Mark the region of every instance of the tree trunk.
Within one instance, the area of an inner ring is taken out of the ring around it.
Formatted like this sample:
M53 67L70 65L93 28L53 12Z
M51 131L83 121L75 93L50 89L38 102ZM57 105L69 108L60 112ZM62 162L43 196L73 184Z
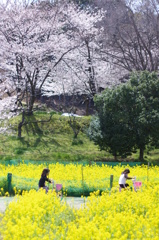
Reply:
M36 97L32 96L30 98L29 104L28 113L27 113L30 117L33 113L33 108L35 100L35 98Z
M23 124L19 123L18 128L18 137L21 138L21 131L22 125Z
M89 100L88 98L85 102L86 106L86 108L85 113L87 117L89 114Z
M22 120L18 125L18 137L21 138L22 127L24 123L25 112L23 110L22 115Z
M78 133L74 131L74 139L77 139Z
M88 56L87 58L88 66L89 80L88 84L89 82L89 86L91 91L92 96L94 96L96 93L96 88L95 81L94 70L92 62L91 51L89 44L89 42L87 41L85 41L87 49Z
M142 161L144 160L144 148L142 146L140 149L140 153L139 160Z
M114 160L117 161L117 155L115 153L114 158Z

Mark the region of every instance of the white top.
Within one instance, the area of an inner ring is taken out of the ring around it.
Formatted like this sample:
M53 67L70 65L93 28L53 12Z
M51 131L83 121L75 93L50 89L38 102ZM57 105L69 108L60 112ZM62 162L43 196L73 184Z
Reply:
M126 181L125 174L121 174L120 178L119 179L119 184L121 184L125 185Z

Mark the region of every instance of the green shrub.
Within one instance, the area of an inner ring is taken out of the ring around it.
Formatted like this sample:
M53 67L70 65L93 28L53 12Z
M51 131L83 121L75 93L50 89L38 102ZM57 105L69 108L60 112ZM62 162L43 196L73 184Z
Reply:
M72 144L72 146L77 145L82 145L83 144L83 140L76 138L78 139L73 139Z

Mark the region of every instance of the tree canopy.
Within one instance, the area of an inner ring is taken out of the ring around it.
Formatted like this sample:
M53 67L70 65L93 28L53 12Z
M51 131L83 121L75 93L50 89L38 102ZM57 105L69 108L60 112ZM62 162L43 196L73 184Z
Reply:
M140 149L140 160L143 160L144 155L144 151L147 145L154 146L159 139L159 94L158 96L159 88L159 80L158 75L154 72L150 73L150 72L145 71L143 72L136 72L132 74L129 82L112 89L106 89L101 95L97 95L94 100L97 110L99 122L98 129L100 133L101 137L96 137L97 134L94 135L93 123L92 123L90 131L93 140L98 144L101 149L105 149L111 152L115 157L120 156L125 156L129 154L136 149Z

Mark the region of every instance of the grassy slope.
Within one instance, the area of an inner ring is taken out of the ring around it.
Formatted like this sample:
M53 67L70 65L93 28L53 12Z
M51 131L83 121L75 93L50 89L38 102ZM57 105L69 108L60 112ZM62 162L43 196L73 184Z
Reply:
M112 156L104 151L100 151L97 146L93 145L95 144L89 140L86 134L86 130L89 125L90 117L77 118L78 120L83 127L83 131L79 133L77 140L73 142L73 132L68 123L69 117L63 117L57 114L54 114L50 122L40 123L31 123L23 127L22 134L22 138L20 139L17 138L17 129L18 123L21 119L21 115L12 119L7 123L10 127L13 133L9 135L0 135L0 159L5 160L15 159L30 160L50 160L61 161L59 160L69 161L86 160L84 161L109 160L113 160ZM31 119L32 122L49 119L49 114L42 112L37 112ZM159 159L159 150L153 150L148 157L148 159L156 160ZM127 159L133 159L137 160L139 155L136 152L132 157Z
M77 140L73 141L73 132L68 123L68 117L61 117L60 115L54 114L50 122L42 123L37 124L33 123L23 126L22 134L22 138L20 139L17 138L17 125L21 118L20 116L13 119L8 122L8 124L11 124L11 128L13 131L13 135L0 135L1 146L0 147L0 159L8 160L12 159L35 160L72 160L70 161L79 160L90 160L105 159L111 156L108 153L99 151L98 147L91 142L86 135L85 131L89 124L90 117L78 118L78 119L83 127L83 131L79 133ZM31 121L40 120L44 120L49 119L49 114L41 112L35 114Z

